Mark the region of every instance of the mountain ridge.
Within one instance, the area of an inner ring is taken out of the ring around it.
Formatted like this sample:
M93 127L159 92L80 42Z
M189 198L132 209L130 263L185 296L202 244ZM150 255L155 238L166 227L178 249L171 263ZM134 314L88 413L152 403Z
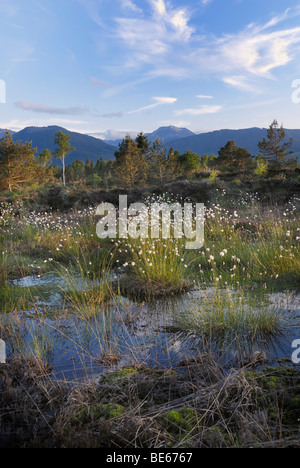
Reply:
M37 149L37 154L40 154L44 149L48 149L54 152L55 148L54 140L57 132L61 131L70 135L71 139L71 146L75 147L75 151L69 154L66 160L66 164L71 164L76 160L81 160L85 162L87 158L96 163L101 157L105 160L113 159L115 150L116 149L101 140L81 133L70 131L62 127L56 126L50 126L46 127L27 127L20 131L13 133L13 140L16 141L20 140L24 142L32 141L32 147ZM55 161L59 164L59 160Z
M158 137L164 144L168 144L171 141L175 141L175 140L187 137L197 135L188 129L183 127L167 126L163 126L150 133L145 133L145 136L147 136L150 142L154 142ZM103 140L112 145L118 147L119 143L122 143L123 137L115 140ZM130 132L129 133L130 136Z
M168 127L161 127L151 133L146 134L150 141L154 141L157 136L169 148L179 151L181 154L189 150L198 154L217 154L221 147L225 146L229 140L235 141L235 144L247 149L253 155L258 154L258 142L267 137L267 128L254 127L245 129L225 129L196 134L185 128L181 128L170 126ZM114 141L114 145L110 141L97 138L92 136L77 132L70 131L62 127L56 126L51 126L47 127L29 127L17 132L12 132L14 141L21 140L24 142L28 141L32 141L33 148L37 148L37 155L45 149L54 150L54 139L55 135L59 130L68 133L71 137L71 145L77 149L69 155L67 159L67 164L72 164L76 159L84 161L88 158L95 163L101 157L105 160L113 160L115 152L118 146L116 142L122 141L122 139ZM286 142L292 137L294 141L292 150L300 160L300 129L286 129ZM6 130L0 129L0 139Z
M225 146L228 141L233 140L236 145L246 149L254 156L259 153L258 144L263 138L267 138L267 128L251 127L253 128L233 130L226 129L208 132L181 139L178 139L169 143L170 146L182 153L189 150L199 154L217 154L221 147ZM286 135L285 141L289 141L290 138L293 138L293 145L291 149L298 157L300 154L300 129L285 129Z

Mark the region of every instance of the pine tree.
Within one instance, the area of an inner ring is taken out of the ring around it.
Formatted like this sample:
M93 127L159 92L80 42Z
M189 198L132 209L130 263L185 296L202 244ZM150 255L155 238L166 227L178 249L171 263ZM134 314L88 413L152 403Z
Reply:
M220 149L219 153L218 164L225 169L236 169L240 171L248 170L251 165L252 161L252 156L250 152L246 149L240 147L236 145L234 141L229 141L226 145Z
M50 168L42 167L39 163L38 159L35 158L35 151L32 147L32 143L27 142L24 144L20 141L14 142L11 132L6 131L3 138L0 139L0 190L7 190L12 191L16 189L19 189L25 184L49 180L51 176L52 172Z
M150 157L150 145L151 147L148 137L142 132L140 132L135 140L137 146L146 159L148 161Z
M264 138L261 142L258 143L258 147L260 151L260 154L265 160L274 164L274 162L276 166L280 166L286 161L287 155L287 151L293 144L293 139L291 138L288 142L284 142L286 135L286 133L282 125L280 128L276 119L270 126L267 133L267 139Z
M119 146L119 150L115 152L116 164L116 170L119 181L124 187L129 188L134 188L137 184L141 185L146 181L147 177L147 163L146 159L144 155L141 151L136 142L131 139L128 135L122 142Z

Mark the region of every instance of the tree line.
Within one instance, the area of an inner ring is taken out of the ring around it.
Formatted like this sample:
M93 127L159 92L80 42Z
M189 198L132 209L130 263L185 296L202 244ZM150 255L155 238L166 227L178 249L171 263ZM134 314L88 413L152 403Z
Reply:
M182 154L172 148L168 149L158 138L153 143L141 132L134 140L129 136L123 139L115 153L115 160L105 161L100 157L96 163L88 159L84 162L76 159L71 165L66 165L66 160L69 154L76 149L71 146L70 136L60 131L55 136L54 144L56 148L53 154L47 148L36 157L31 143L14 142L12 135L8 130L0 141L0 190L16 190L25 185L36 184L43 184L57 180L61 180L63 184L70 183L81 183L93 188L99 187L109 189L114 187L131 188L139 187L149 184L160 184L176 180L181 177L190 178L203 173L213 180L221 174L228 173L241 173L252 174L258 177L263 177L273 170L280 170L295 167L298 162L292 157L291 149L294 140L285 141L285 129L275 120L268 129L267 136L258 145L258 154L254 158L249 151L236 145L234 141L230 141L218 151L218 155L200 155L191 151L187 151ZM53 164L53 158L60 159L61 165Z

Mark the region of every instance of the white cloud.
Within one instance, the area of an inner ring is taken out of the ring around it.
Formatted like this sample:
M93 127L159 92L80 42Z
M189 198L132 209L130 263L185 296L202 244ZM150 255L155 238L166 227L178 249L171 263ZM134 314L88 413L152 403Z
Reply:
M89 133L92 136L105 140L115 140L122 139L129 135L132 137L130 138L136 138L137 134L138 134L137 131L132 131L116 130L110 129L103 132L94 131Z
M130 50L129 58L125 64L127 67L138 66L142 63L149 62L151 64L156 56L165 55L171 51L168 43L165 39L166 33L164 26L158 22L152 22L147 20L134 18L117 18L116 21L118 27L116 32L122 43L127 45L128 53Z
M174 13L174 15L171 15L170 21L180 35L182 37L189 38L193 32L193 28L189 27L188 24L189 19L186 10L182 9Z
M287 65L299 56L300 44L300 27L289 27L287 21L300 15L300 8L296 7L284 10L283 13L271 16L268 20L260 24L251 23L234 34L206 35L199 35L192 22L192 11L190 7L173 0L145 0L142 11L135 0L119 0L122 7L118 10L118 16L114 18L110 25L104 24L100 14L100 5L105 0L76 0L84 5L94 21L109 32L107 38L105 32L101 36L101 41L107 39L117 41L118 50L122 52L120 60L109 67L110 72L119 74L122 69L128 76L139 69L141 80L145 81L165 76L174 79L186 79L197 76L212 76L221 81L242 91L257 93L262 80L274 78L276 70ZM125 80L122 85L106 91L107 97L120 92L127 86ZM208 5L210 0L202 0L202 5Z
M295 45L299 50L300 40L300 27L269 32L261 32L274 25L278 25L279 19L269 21L266 25L257 28L253 25L235 36L228 36L220 42L220 46L219 53L224 64L228 60L228 65L233 69L243 70L254 75L270 78L272 70L286 65L292 60L298 51L294 49Z
M152 97L153 101L156 101L152 104L135 110L129 111L128 110L127 114L131 114L145 111L150 110L159 106L163 105L167 105L174 104L176 101L177 103L177 98L167 97Z
M163 17L166 13L167 12L166 7L164 0L150 0L154 8L157 12L159 15Z
M126 66L128 67L143 63L149 63L153 64L154 57L165 57L174 53L174 44L181 44L189 41L194 31L194 30L189 24L190 16L187 7L174 8L171 2L166 3L164 0L148 0L151 10L151 14L147 15L133 14L132 17L124 17L120 16L115 18L116 30L114 31L117 37L128 47L127 62Z
M213 99L213 96L207 95L196 95L197 98L202 99Z
M157 105L164 104L172 104L176 102L177 100L177 98L169 97L154 97L153 100L157 102Z
M27 127L35 126L35 127L39 126L40 127L54 125L62 126L67 128L71 131L76 131L82 133L88 133L84 130L78 129L77 126L81 126L88 125L88 122L79 120L63 119L59 119L55 118L51 119L43 118L39 118L38 123L36 119L22 120L14 119L4 123L0 121L0 128L6 128L17 132Z
M177 116L187 115L196 116L208 114L213 114L221 111L222 107L218 105L208 106L209 105L205 105L195 108L189 108L175 111L174 114Z
M189 14L187 8L182 7L178 8L174 8L170 2L168 4L163 0L149 0L155 13L158 15L158 18L165 22L165 26L171 26L176 32L179 37L186 40L190 38L195 29L189 26L190 15Z

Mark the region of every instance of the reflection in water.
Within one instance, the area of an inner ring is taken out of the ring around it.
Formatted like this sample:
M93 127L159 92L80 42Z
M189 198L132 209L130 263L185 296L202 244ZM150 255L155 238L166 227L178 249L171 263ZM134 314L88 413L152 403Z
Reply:
M17 316L2 317L0 327L7 336L8 352L13 353L22 349L28 354L32 353L50 362L56 377L69 380L96 377L106 372L108 368L127 365L140 365L154 367L173 367L204 353L212 353L226 367L248 364L253 357L258 361L263 358L274 365L281 358L290 358L292 353L291 346L292 340L300 338L300 296L295 294L274 294L267 297L269 307L280 314L280 329L273 333L235 333L230 329L219 330L218 333L206 333L194 320L196 312L212 306L216 289L196 290L183 296L166 300L159 300L147 303L136 303L124 297L116 296L103 306L99 307L99 312L91 318L81 319L63 305L56 286L61 286L61 279L52 275L47 275L41 278L33 277L18 280L18 286L42 286L49 289L47 297L37 308L18 315L19 325L13 322ZM14 341L19 332L18 347ZM52 315L53 307L60 311Z

